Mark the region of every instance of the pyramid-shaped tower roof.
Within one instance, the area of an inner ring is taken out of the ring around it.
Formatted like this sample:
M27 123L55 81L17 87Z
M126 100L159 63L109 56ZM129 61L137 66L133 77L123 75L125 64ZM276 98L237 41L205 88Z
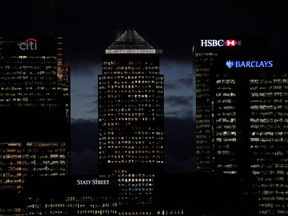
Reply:
M109 46L105 51L106 54L146 54L161 53L161 51L156 49L152 46L138 33L133 29L128 29L120 35L116 40L116 41Z

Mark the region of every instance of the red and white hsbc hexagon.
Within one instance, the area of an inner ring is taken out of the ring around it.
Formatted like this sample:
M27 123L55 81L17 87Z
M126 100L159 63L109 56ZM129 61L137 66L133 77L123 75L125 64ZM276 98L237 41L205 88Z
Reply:
M227 40L221 39L201 39L200 42L200 46L203 47L218 47L229 46L227 47L239 46L241 45L241 41L239 41L232 39L225 39Z

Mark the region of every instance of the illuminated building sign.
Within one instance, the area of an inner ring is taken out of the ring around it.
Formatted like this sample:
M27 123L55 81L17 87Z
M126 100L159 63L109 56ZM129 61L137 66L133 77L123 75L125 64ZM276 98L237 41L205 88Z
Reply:
M37 50L37 42L39 42L35 39L33 38L29 38L23 42L19 43L18 45L21 50Z
M84 179L86 180L77 179L77 185L109 185L110 181L111 180L96 179Z
M235 61L230 60L226 61L226 67L229 68L269 68L274 67L274 61L270 60L254 61L256 60L250 61Z
M202 39L201 41L200 39L201 47L221 47L226 46L228 47L241 46L241 41L237 41L233 39L226 39L228 40L220 39L219 40L213 39Z

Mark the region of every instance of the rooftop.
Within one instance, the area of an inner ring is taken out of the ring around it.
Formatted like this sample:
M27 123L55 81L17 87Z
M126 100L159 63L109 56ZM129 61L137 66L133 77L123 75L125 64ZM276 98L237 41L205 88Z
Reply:
M105 51L106 54L152 54L161 53L161 50L156 49L152 46L138 33L133 29L128 29L120 35L116 40L116 41L109 46Z

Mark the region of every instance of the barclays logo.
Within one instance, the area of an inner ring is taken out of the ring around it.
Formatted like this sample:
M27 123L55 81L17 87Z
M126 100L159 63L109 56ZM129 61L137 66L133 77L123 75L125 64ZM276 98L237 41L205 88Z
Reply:
M269 68L274 67L274 62L272 60L266 61L235 61L229 60L227 61L226 62L226 67L229 68L261 68Z
M228 68L232 68L234 66L234 62L230 60L228 60L227 62L226 60L226 65Z

